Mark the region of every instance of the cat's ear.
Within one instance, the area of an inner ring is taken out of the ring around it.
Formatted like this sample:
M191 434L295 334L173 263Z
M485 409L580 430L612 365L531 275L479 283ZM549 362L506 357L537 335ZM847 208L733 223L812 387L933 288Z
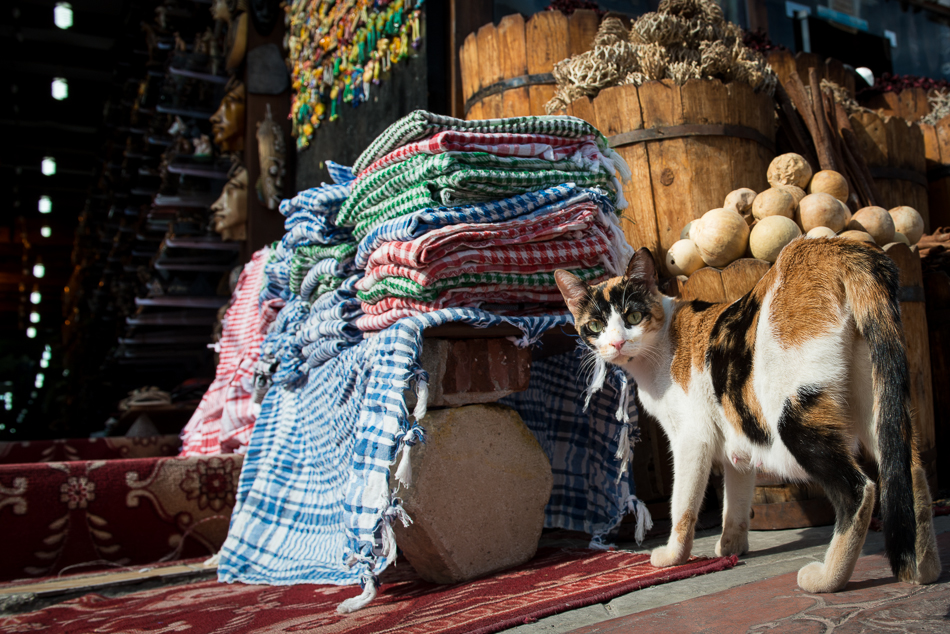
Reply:
M585 283L575 275L565 270L560 269L555 271L555 280L569 310L576 317L582 302L587 296L587 288Z
M658 283L654 258L650 250L645 247L641 247L632 257L624 274L625 279L639 281L647 285L651 290L656 288Z

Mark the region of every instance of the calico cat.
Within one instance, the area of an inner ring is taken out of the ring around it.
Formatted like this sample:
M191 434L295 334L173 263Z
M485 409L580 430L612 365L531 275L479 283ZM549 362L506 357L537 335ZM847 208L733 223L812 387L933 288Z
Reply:
M747 552L750 509L757 467L794 481L812 479L821 485L836 511L835 532L823 563L811 563L799 570L798 585L807 592L835 592L846 586L864 542L875 501L875 484L861 470L854 456L859 444L875 457L880 471L880 505L890 566L899 581L932 583L942 571L932 524L931 498L917 451L910 414L909 379L900 314L898 270L883 251L849 240L801 238L787 245L772 268L747 295L732 303L720 304L675 299L659 293L654 259L644 247L632 257L624 275L590 287L566 270L556 271L556 280L583 341L602 362L617 365L635 379L642 408L657 419L671 442L674 472L671 512L673 526L667 545L652 551L651 563L659 568L682 564L689 558L698 514L712 465L718 462L724 474L723 532L715 550L719 556Z

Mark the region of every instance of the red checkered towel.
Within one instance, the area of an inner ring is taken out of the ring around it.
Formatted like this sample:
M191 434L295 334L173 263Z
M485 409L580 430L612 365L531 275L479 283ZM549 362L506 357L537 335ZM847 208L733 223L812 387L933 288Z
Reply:
M429 232L411 241L395 241L382 243L369 257L366 266L368 270L383 264L398 264L418 268L431 264L455 251L466 249L488 249L528 243L536 243L586 231L596 224L606 227L608 223L595 203L581 203L538 217L527 217L499 223L464 223L446 226Z
M259 309L259 295L264 282L264 270L270 251L265 248L254 254L242 272L232 296L232 302L223 319L222 337L218 343L219 359L215 379L182 432L183 446L180 456L189 456L241 452L245 447L257 413L252 411L251 390L245 390L243 380L247 367L253 369L264 333L269 325ZM265 303L267 318L272 319L282 304L282 300L276 299ZM248 359L255 359L248 367Z
M553 271L559 269L591 268L600 263L610 244L604 233L596 228L578 236L542 242L505 246L484 246L452 252L426 266L417 268L406 264L381 264L367 268L365 276L356 283L357 290L366 290L385 277L405 277L425 287L437 281L456 277L460 275L489 272L509 272L523 274Z
M589 135L576 138L569 138L547 135L533 134L480 133L446 130L426 139L402 146L376 161L358 175L359 178L418 154L434 155L449 152L485 152L500 156L527 157L535 157L553 161L569 157L582 147L589 148L588 154L599 153L595 136Z

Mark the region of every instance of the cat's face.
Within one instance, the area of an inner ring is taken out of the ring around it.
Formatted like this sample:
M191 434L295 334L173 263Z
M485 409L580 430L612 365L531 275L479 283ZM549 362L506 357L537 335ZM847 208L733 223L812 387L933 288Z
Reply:
M569 272L560 270L555 273L555 278L567 305L573 316L576 330L586 345L608 363L623 365L632 359L648 354L655 335L662 327L664 319L662 297L657 290L654 263L648 250L642 249L633 256L624 276L611 279L594 286L589 286Z

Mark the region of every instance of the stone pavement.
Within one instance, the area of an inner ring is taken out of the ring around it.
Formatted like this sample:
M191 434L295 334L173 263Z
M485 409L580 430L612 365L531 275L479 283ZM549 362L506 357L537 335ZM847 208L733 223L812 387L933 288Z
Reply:
M935 518L935 526L944 561L944 571L939 583L924 587L896 582L883 556L883 533L869 532L855 575L844 591L833 595L807 595L795 584L798 569L810 562L822 560L832 534L832 527L749 533L751 552L741 558L735 569L635 591L606 603L567 612L508 630L509 634L602 633L698 632L709 633L755 632L769 630L785 632L950 632L950 516ZM719 533L718 528L698 533L693 553L712 556ZM662 537L644 543L641 553L665 542Z

